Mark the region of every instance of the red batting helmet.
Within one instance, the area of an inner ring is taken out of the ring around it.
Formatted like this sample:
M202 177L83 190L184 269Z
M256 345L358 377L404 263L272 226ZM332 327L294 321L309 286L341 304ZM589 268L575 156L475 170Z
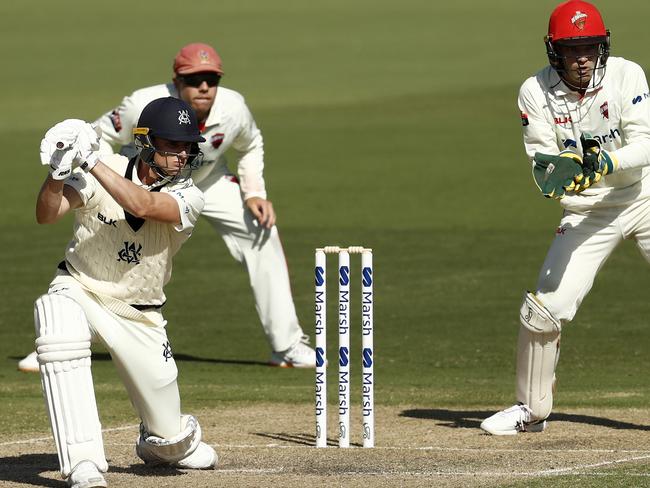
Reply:
M609 54L610 42L610 32L605 27L601 14L595 6L583 0L569 0L558 5L552 13L549 20L548 33L544 40L550 64L556 69L562 69L562 58L558 55L554 46L558 44L576 45L581 44L599 44L599 55L601 67L605 66Z

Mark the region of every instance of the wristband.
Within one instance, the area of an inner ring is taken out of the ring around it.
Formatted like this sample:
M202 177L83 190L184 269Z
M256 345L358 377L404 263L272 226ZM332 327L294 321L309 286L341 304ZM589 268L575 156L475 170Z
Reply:
M99 161L99 154L96 152L92 152L89 156L84 162L80 164L80 167L84 172L89 173L96 165Z

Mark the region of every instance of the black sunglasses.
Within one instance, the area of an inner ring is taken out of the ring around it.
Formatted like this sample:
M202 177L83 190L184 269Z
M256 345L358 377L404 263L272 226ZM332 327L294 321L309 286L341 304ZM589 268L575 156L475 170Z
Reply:
M199 87L205 81L209 87L214 87L218 85L221 78L219 74L215 73L195 73L193 74L183 75L179 75L179 77L184 84L188 86L195 87Z

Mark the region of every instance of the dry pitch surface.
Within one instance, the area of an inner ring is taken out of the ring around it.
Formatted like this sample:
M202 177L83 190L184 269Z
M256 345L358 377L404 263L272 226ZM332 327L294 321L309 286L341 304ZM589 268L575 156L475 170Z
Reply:
M638 482L634 486L646 486L650 479L647 468L650 464L650 410L585 410L555 413L548 429L542 434L524 434L513 437L493 437L482 434L478 427L480 420L493 410L487 409L477 411L402 407L380 407L377 412L377 447L373 450L357 448L342 450L334 447L318 450L312 447L314 429L312 407L307 405L294 406L267 404L223 408L218 411L197 412L203 427L205 440L216 448L220 456L218 470L197 472L147 468L138 461L133 450L133 442L137 434L136 425L105 429L104 438L110 469L106 477L110 487L141 487L190 486L196 488L222 486L260 487L265 486L383 486L417 487L432 486L448 487L491 486L534 478L549 478L564 474L578 474L597 477L609 476L611 468L625 468ZM64 487L55 469L57 464L53 442L47 433L4 439L0 443L0 486L15 487L41 486ZM353 443L360 442L358 428L353 433ZM331 412L330 427L336 426L335 412Z

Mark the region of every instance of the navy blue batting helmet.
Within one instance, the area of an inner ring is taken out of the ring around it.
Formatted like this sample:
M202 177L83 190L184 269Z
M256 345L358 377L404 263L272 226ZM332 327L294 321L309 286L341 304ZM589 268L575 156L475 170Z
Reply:
M194 142L205 142L205 139L201 136L195 112L185 101L173 97L157 98L147 104L140 115L137 126L133 130L134 136L145 135L166 139L171 141Z

